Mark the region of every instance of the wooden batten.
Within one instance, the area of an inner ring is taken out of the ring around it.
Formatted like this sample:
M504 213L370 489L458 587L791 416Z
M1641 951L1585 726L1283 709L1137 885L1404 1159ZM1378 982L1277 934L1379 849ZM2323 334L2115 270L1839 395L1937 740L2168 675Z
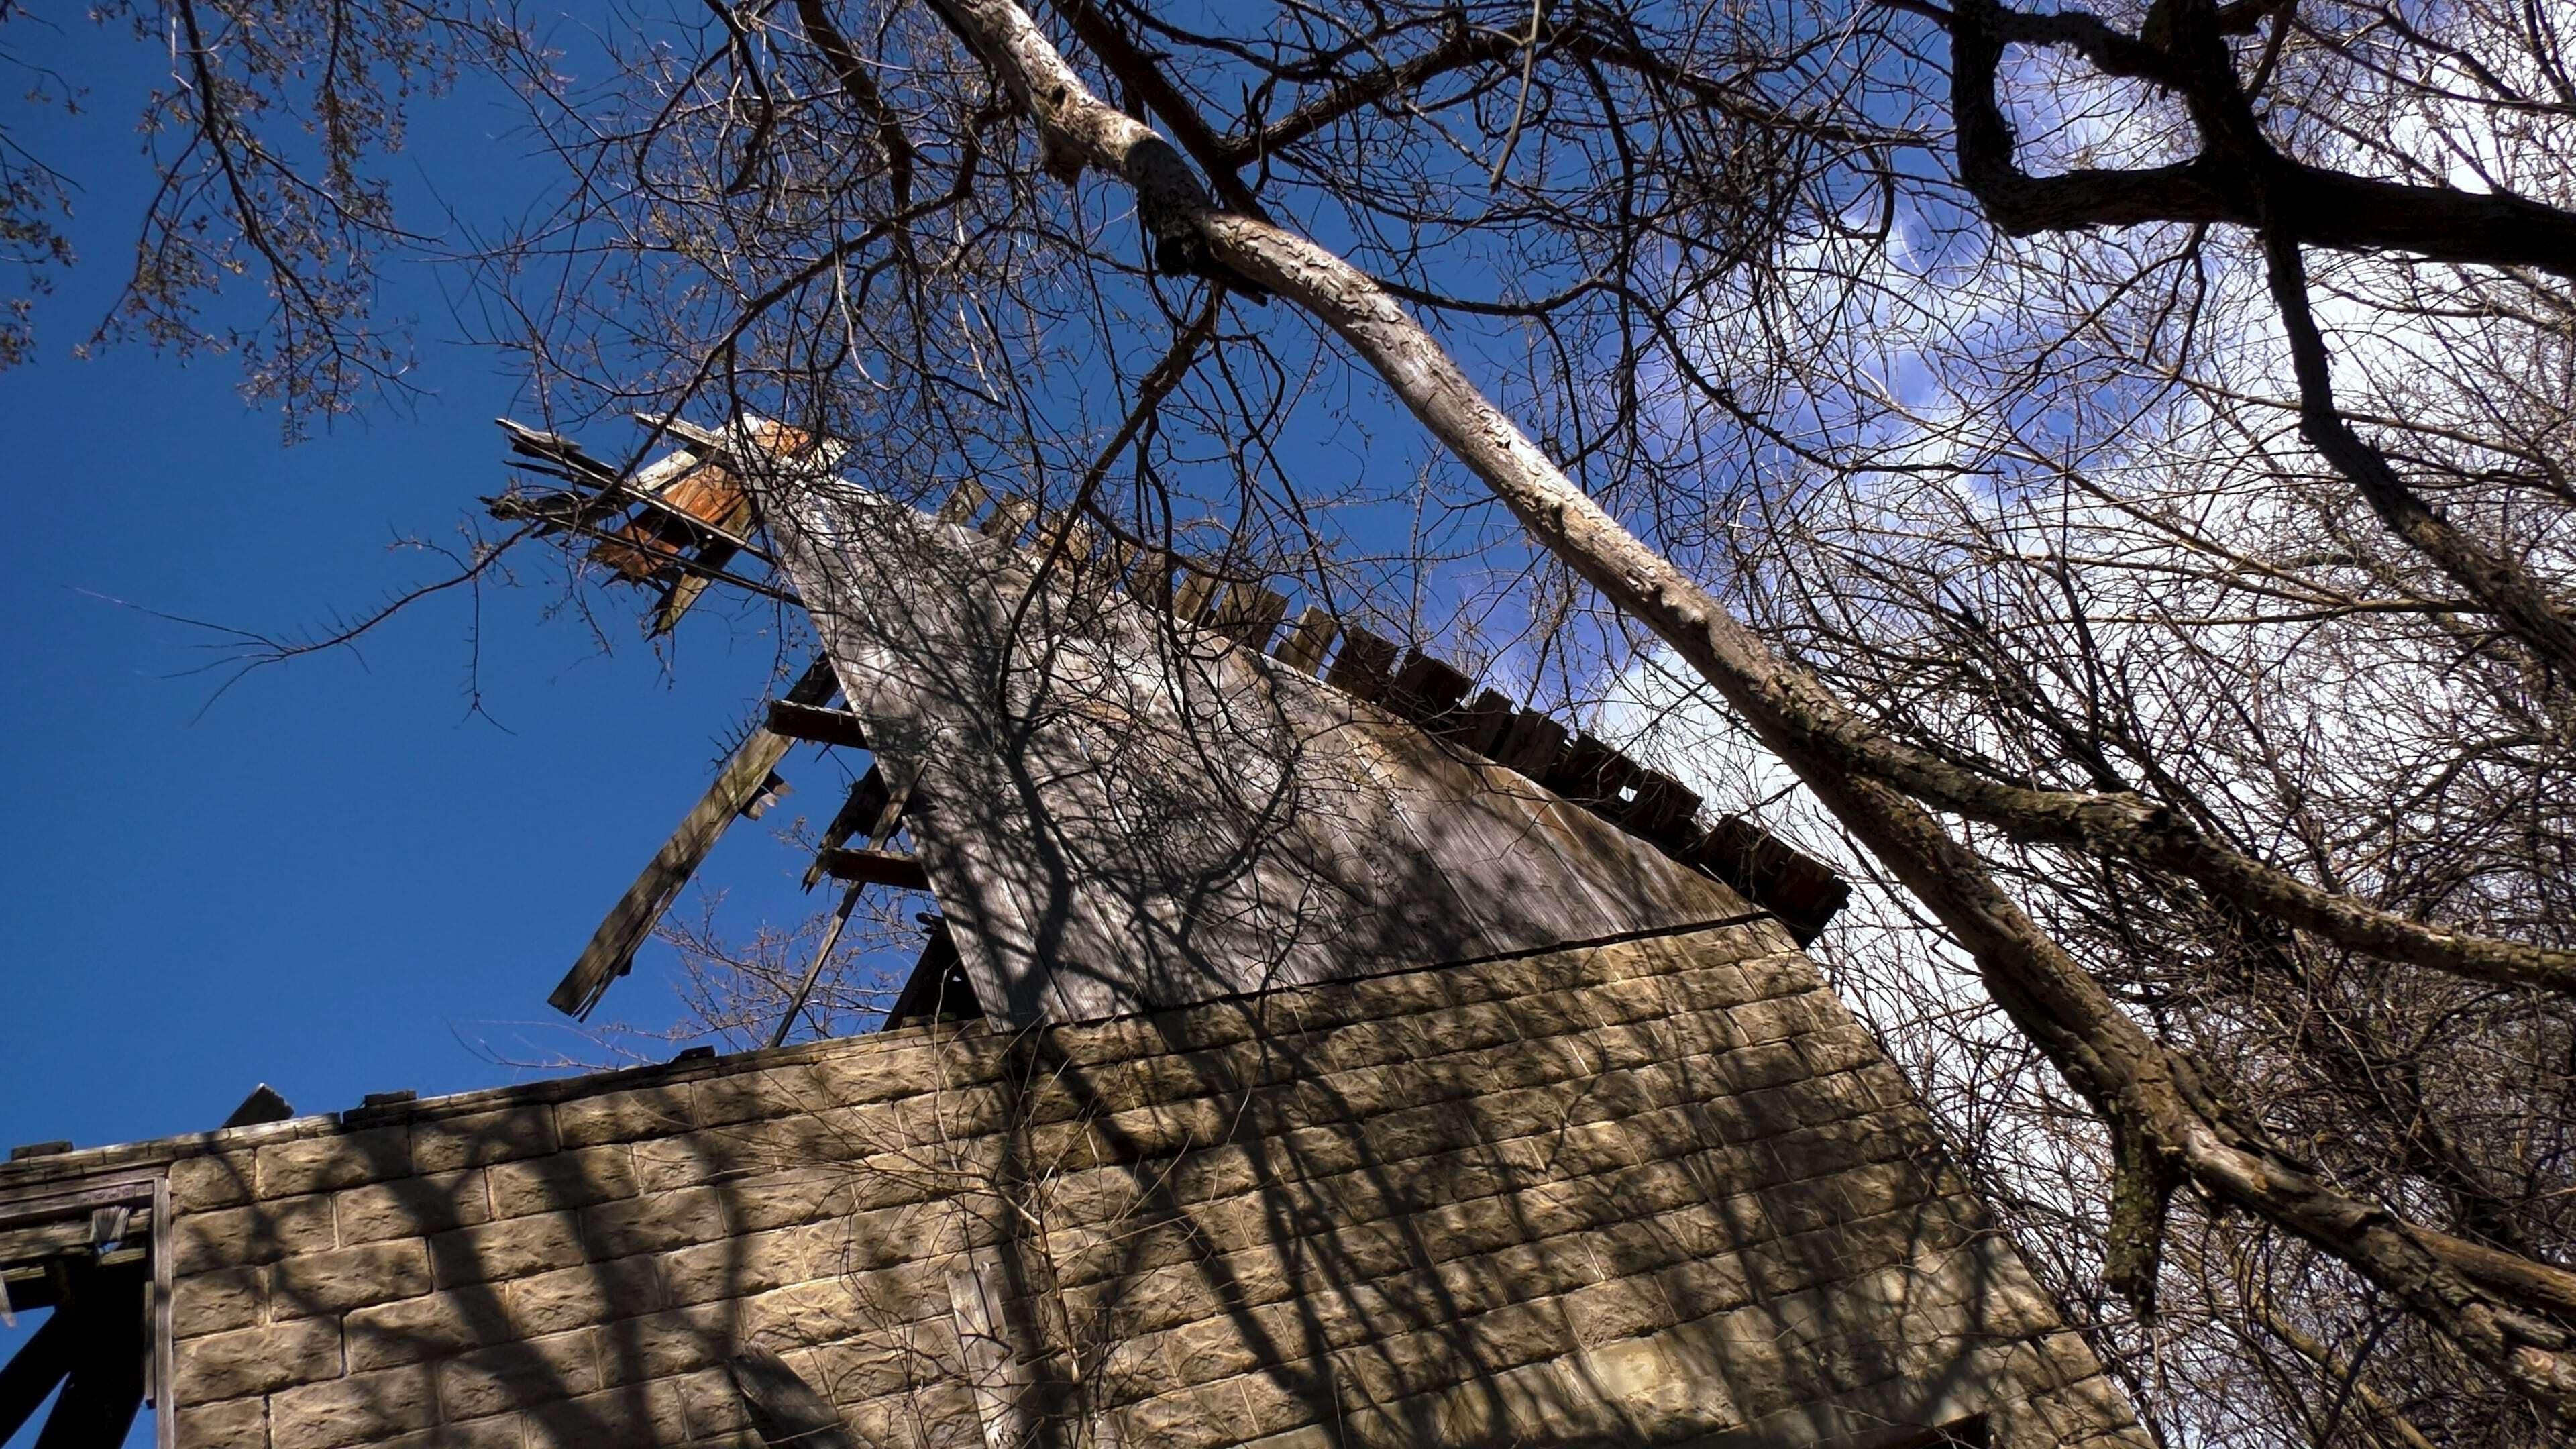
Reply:
M714 781L606 917L548 1000L557 1010L585 1018L615 979L631 969L634 956L677 894L741 810L758 795L793 742L790 737L764 727L753 730L721 768ZM828 658L818 658L785 696L788 703L819 706L831 697L838 685Z
M766 727L771 731L795 740L860 750L871 748L860 717L849 711L802 703L791 698L772 701L767 708Z
M884 885L907 889L926 890L930 888L926 870L916 856L906 853L877 849L840 847L819 852L816 862L834 879L864 885Z

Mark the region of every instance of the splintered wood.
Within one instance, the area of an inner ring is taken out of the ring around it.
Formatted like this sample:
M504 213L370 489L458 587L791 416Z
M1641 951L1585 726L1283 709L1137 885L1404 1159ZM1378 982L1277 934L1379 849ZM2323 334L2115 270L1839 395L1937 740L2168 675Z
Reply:
M1005 498L980 530L955 506L936 519L844 483L808 481L758 498L781 564L812 614L854 715L881 764L914 780L907 825L977 998L995 1019L1081 1021L1267 989L1745 917L1754 912L1734 892L1461 744L1499 752L1515 718L1454 669L1351 627L1327 683L1314 677L1337 626L1310 610L1267 656L1287 603L1270 589L1219 580L1156 551L1106 548L1096 562L1057 526L1016 547L1040 512L1024 498ZM1636 768L1597 750L1576 761L1576 787L1616 793ZM1125 590L1101 586L1123 564Z

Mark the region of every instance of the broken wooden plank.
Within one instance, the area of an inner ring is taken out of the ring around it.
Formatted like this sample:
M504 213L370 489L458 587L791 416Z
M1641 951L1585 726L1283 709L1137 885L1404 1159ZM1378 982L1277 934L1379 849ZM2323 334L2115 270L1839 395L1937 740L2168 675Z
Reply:
M803 879L803 889L810 891L825 874L820 853L840 847L854 834L873 830L888 799L888 791L882 767L872 764L866 774L853 783L844 802L827 826L818 844L817 858L809 867Z
M1616 748L1586 733L1580 733L1541 782L1568 800L1616 820L1627 804L1625 792L1637 776L1640 768Z
M1726 816L1718 820L1676 855L1711 874L1749 900L1778 917L1803 946L1812 940L1849 899L1851 885L1828 865L1792 847L1762 826L1741 816Z
M723 570L740 550L719 538L706 544L695 557L696 568L684 568L669 585L647 633L652 638L670 633L679 621L699 600L714 580L713 571ZM755 517L755 509L746 495L721 522L722 529L735 534L748 534Z
M1272 657L1290 669L1304 675L1314 676L1341 631L1340 623L1318 606L1309 606L1302 612L1295 627L1282 638L1272 652Z
M880 849L840 847L822 852L817 856L826 873L835 879L862 885L886 885L904 889L929 890L929 882L925 868L916 855Z
M1169 608L1173 598L1172 575L1178 561L1174 554L1158 546L1145 545L1135 549L1132 563L1122 576L1128 593L1139 601L1157 608Z
M1170 608L1173 617L1182 624L1196 625L1206 619L1219 587L1219 580L1184 561L1180 564L1181 575L1172 592Z
M1390 682L1390 672L1399 654L1395 644L1360 626L1348 625L1340 651L1323 677L1325 683L1362 699L1374 702L1383 698Z
M1686 844L1703 798L1667 774L1646 769L1637 776L1635 796L1620 821L1625 829L1669 850Z
M610 912L548 1000L558 1011L586 1018L613 980L631 970L633 957L673 899L742 808L757 795L792 743L789 737L761 727L742 742L705 793ZM818 658L786 695L790 704L821 705L838 687L828 658Z
M940 505L933 516L942 522L959 525L968 525L989 499L991 494L979 481L969 478L962 481Z
M1021 494L1006 494L979 528L980 533L1007 543L1016 544L1025 530L1038 514L1039 506L1033 499Z
M1485 689L1458 713L1453 734L1454 741L1468 750L1492 760L1517 711L1509 697L1496 690Z
M1284 595L1257 583L1237 582L1228 587L1222 600L1210 619L1210 626L1218 633L1239 645L1259 651L1266 649L1285 612L1287 601Z
M1398 714L1437 733L1443 733L1451 711L1455 710L1473 686L1473 680L1459 669L1418 649L1410 649L1390 682L1384 702Z
M863 723L857 715L848 711L801 703L791 699L773 700L768 706L766 728L773 732L800 741L864 750L870 747Z
M1565 747L1569 733L1561 724L1540 711L1525 709L1513 718L1493 754L1495 761L1535 780L1542 780L1552 772Z

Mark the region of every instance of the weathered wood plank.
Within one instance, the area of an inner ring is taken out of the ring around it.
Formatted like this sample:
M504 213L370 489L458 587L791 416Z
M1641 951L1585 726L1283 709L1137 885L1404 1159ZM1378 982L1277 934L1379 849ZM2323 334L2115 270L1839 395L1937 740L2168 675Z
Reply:
M0 1443L9 1442L70 1371L75 1346L71 1315L56 1313L39 1326L0 1369Z
M843 847L819 852L818 862L832 878L861 885L886 885L906 889L929 890L929 878L920 860L912 854L875 849Z
M1287 668L1306 675L1315 675L1341 631L1340 623L1318 606L1310 606L1303 610L1297 623L1273 650L1273 657Z
M609 913L548 1000L558 1011L585 1018L612 982L631 969L633 957L669 905L735 817L759 791L793 742L787 736L759 727L735 751L704 794ZM829 658L817 658L785 696L791 704L819 705L829 699L837 684Z
M1239 581L1228 587L1222 600L1210 618L1210 626L1219 634L1240 646L1260 651L1266 649L1285 612L1287 601L1283 595L1260 584Z
M842 747L864 751L870 748L863 720L849 711L801 703L791 698L771 701L767 708L766 729L795 740Z
M935 516L941 522L960 525L967 525L990 498L990 493L979 481L970 478L962 481L937 510Z
M1040 585L1037 555L934 525L919 513L855 492L764 501L784 566L809 604L880 759L916 761L920 793L908 818L920 867L949 922L964 979L995 1021L1090 1020L1168 1005L1745 915L1748 910L1722 886L1482 755L1513 754L1544 774L1561 769L1564 730L1490 690L1462 707L1471 683L1449 666L1416 660L1405 681L1405 699L1442 726L1438 735L1356 695L1392 690L1398 649L1364 630L1351 631L1336 661L1337 689L1316 680L1292 639L1287 663L1181 622L1207 593L1183 579L1181 610L1156 608L1178 561L1141 549L1124 595L1050 569ZM1330 639L1330 620L1309 612L1310 639ZM1595 785L1612 752L1593 751Z

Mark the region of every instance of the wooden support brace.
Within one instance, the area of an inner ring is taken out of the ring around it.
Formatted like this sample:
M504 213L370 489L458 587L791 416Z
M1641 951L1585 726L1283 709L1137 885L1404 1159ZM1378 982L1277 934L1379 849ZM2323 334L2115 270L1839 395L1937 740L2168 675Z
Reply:
M34 1449L106 1449L123 1444L144 1398L150 1341L144 1266L140 1261L113 1268L101 1267L87 1274L75 1301L56 1309L57 1316L71 1315L75 1320L72 1360L68 1377Z
M75 1347L72 1315L58 1312L48 1317L0 1369L0 1443L9 1443L71 1369Z
M844 802L827 826L819 843L817 856L803 877L803 888L810 892L825 874L821 853L840 847L853 835L873 831L888 800L888 790L882 768L872 764L867 773L853 784Z
M848 711L799 703L791 699L772 701L768 706L766 727L773 732L796 740L861 750L870 749L863 723L857 715Z
M1273 651L1273 657L1291 669L1307 675L1315 675L1341 631L1340 623L1318 606L1309 606L1302 613L1295 627L1281 639Z
M758 793L792 743L790 737L762 727L743 741L701 798L606 917L567 974L549 996L550 1005L568 1014L586 1018L613 980L631 969L633 957L671 902L739 812ZM827 659L817 659L789 691L786 702L821 706L838 686Z
M826 873L838 880L865 885L886 885L906 889L929 890L928 875L916 855L879 849L843 847L820 852L818 859Z

